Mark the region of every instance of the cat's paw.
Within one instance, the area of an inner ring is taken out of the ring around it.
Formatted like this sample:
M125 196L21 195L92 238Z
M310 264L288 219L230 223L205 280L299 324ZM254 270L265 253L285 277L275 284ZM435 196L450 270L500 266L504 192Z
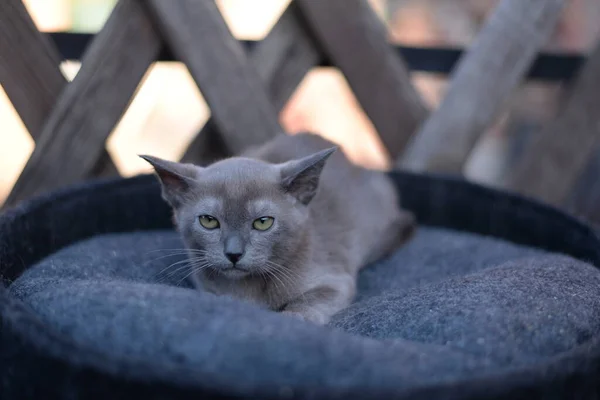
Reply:
M328 322L328 318L326 316L319 312L311 310L301 311L293 311L285 310L280 313L291 316L292 317L300 319L304 321L310 322L314 323L318 325L324 325Z

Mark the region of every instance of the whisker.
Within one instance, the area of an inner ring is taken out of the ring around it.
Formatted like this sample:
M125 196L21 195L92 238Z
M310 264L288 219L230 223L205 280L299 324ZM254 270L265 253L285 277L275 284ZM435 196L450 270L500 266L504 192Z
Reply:
M173 275L182 269L183 269L189 266L190 267L194 267L206 261L204 258L197 258L188 260L188 264L177 268L177 269L168 273L167 276L171 276Z
M160 275L165 273L171 269L172 268L178 265L187 263L188 264L201 261L203 260L199 258L189 258L187 259L186 259L175 262L164 268L159 272L154 275L156 277L160 276ZM180 270L181 266L180 268L177 268L175 272Z
M189 264L186 264L186 265L179 267L174 271L168 275L164 275L164 276L158 278L157 281L158 283L162 283L167 281L174 275L180 271L184 270L188 268L189 268Z
M189 268L193 268L193 264L192 266L191 263L189 263L179 267L172 271L170 271L163 277L165 280L170 278L176 275L181 271L185 270Z
M167 271L173 267L184 263L189 263L192 261L189 259L185 259L173 263L164 268L158 273L155 275L159 275Z
M301 278L301 276L296 272L279 264L269 261L266 262L270 266L274 273L278 273L285 277L287 279L288 279L290 284L294 284L296 280Z
M265 282L265 285L268 281L268 277L267 279L265 272L260 269L257 271L261 279ZM268 304L273 306L272 295L271 291L267 290L266 291L268 298Z
M204 250L189 248L177 248L173 249L159 249L151 250L145 253L146 254L154 253L155 252L169 251L178 252L182 252L189 253L187 252L198 253L208 253L206 252L208 251Z
M292 280L301 278L301 276L297 273L296 272L289 269L286 269L280 266L278 266L273 270L287 277Z
M153 250L146 253L148 254L159 251L168 251L172 253L170 253L144 262L144 265L148 265L149 263L154 262L161 259L166 258L184 255L185 257L190 255L195 256L201 256L206 255L207 251L195 249L159 249L157 250Z
M284 281L283 281L271 270L266 270L272 278L276 279L277 281L281 283L282 287L283 291L284 289L284 294L288 295L290 294L288 289ZM276 283L276 288L280 287L277 284Z
M298 273L290 268L271 261L267 261L267 265L272 268L277 266L277 269L271 270L273 275L277 273L281 274L281 277L286 279L288 283L292 286L296 283L293 278L299 279L303 279L303 276ZM305 295L302 291L299 294L301 298L305 301L306 299Z
M272 272L265 270L265 274L267 278L267 282L272 283L275 287L275 289L279 294L280 290L278 283L272 277Z
M298 279L303 279L304 281L307 277L304 276L288 267L268 261L268 263L274 264L275 265L279 268L278 272L282 272L284 271L289 274ZM325 276L327 274L320 274L311 277L310 281L307 281L307 283L319 282L321 278Z
M209 273L209 279L212 279L213 276L217 274L217 270L213 268L212 268Z
M183 277L177 284L178 285L179 285L189 277L193 274L198 272L212 265L212 264L207 262L198 266L193 267L190 272Z
M144 265L166 258L178 256L183 256L188 255L185 253L174 253L176 254L171 254L158 257L144 262Z

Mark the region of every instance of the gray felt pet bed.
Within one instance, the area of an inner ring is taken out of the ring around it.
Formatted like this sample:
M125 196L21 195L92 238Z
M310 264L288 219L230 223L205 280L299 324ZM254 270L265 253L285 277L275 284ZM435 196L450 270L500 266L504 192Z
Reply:
M7 288L0 291L3 317L0 367L1 399L37 397L126 398L227 398L587 398L599 395L600 279L600 240L591 228L555 210L527 200L450 179L402 174L393 175L403 193L403 206L413 211L421 224L415 237L395 254L362 270L355 304L337 314L328 326L320 327L239 301L190 289L186 269L164 269L184 257L168 250L183 248L178 235L170 228L169 211L161 200L156 182L150 176L90 184L40 198L0 218L0 264Z

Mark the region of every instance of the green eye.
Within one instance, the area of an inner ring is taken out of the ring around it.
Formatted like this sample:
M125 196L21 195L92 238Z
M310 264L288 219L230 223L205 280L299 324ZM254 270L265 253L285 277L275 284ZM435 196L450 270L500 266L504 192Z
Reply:
M264 231L268 230L272 226L274 222L274 218L270 217L262 217L253 221L253 228L260 231Z
M199 217L199 221L201 225L205 228L210 230L215 229L219 227L219 223L217 219L209 215L202 215L200 216Z

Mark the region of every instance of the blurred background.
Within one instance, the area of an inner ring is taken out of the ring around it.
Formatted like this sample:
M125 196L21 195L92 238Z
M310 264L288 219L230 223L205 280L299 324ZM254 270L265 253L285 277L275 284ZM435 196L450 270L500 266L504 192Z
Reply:
M148 166L137 157L140 152L174 160L178 159L199 129L210 116L210 111L184 65L176 62L158 62L149 70L129 108L107 142L107 148L122 175L127 176L149 171ZM340 144L355 162L373 168L386 168L391 165L370 122L355 99L344 78L335 68L319 67L308 74L280 116L282 125L290 133L306 130L314 131ZM370 0L371 5L387 26L391 42L403 45L449 47L467 47L477 34L486 17L498 0ZM514 94L508 107L479 142L464 171L467 178L491 186L527 136L554 115L562 89L561 83L527 81ZM40 31L95 33L102 27L117 0L23 0ZM545 47L545 51L561 53L588 53L600 31L600 0L569 0L557 28ZM0 86L0 204L5 199L33 149L33 142L4 92ZM290 0L216 0L234 36L239 39L260 40L266 35L288 4ZM435 108L443 97L448 76L413 72L411 78L430 108ZM61 66L65 75L70 80L77 74L79 62L66 60Z

